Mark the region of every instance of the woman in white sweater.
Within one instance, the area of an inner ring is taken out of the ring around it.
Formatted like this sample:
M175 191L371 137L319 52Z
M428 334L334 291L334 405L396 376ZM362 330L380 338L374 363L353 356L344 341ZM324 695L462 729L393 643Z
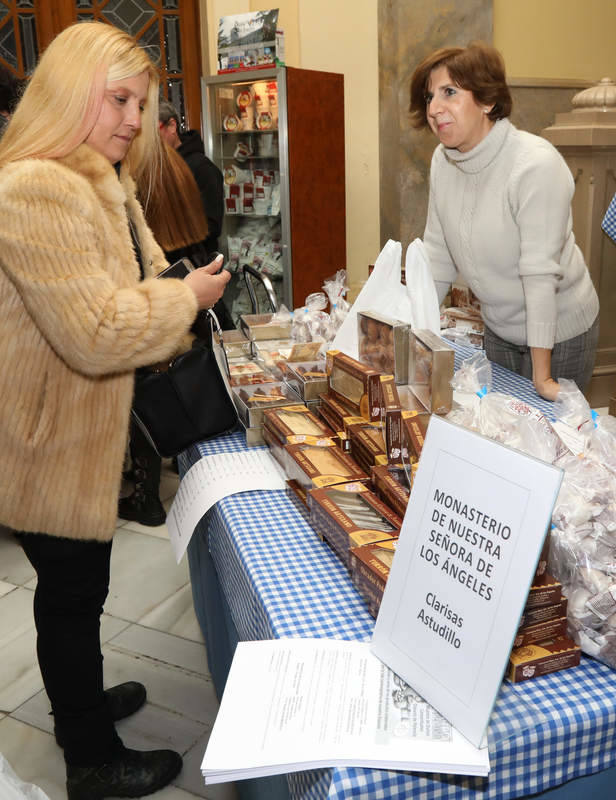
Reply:
M587 268L572 231L571 202L574 190L573 178L562 156L550 143L540 137L516 129L508 119L512 103L501 55L492 47L475 42L466 48L442 48L422 61L411 78L411 111L414 127L428 127L440 138L431 163L429 208L424 238L440 302L459 273L479 298L485 326L485 346L487 358L533 380L537 393L553 401L559 392L558 378L573 379L583 391L591 377L597 341L599 301Z

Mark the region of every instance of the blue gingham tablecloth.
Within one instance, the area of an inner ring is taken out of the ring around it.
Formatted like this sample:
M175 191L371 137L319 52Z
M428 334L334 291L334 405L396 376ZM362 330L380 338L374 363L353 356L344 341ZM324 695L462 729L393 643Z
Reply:
M579 667L516 685L503 683L490 723L489 734L491 773L485 778L345 768L294 773L287 777L292 798L299 800L327 798L412 798L416 800L466 799L505 800L540 792L569 780L616 765L616 673L600 663L584 657ZM315 534L304 515L284 491L250 492L235 494L220 501L200 524L208 526L210 552L241 641L284 637L316 637L369 641L374 623L341 562ZM551 404L537 396L531 382L493 365L493 390L511 393L551 416ZM182 455L184 469L208 454L245 449L245 434L238 432L195 446ZM456 344L456 370L475 350Z
M610 203L603 219L601 226L603 230L612 240L616 242L616 193Z

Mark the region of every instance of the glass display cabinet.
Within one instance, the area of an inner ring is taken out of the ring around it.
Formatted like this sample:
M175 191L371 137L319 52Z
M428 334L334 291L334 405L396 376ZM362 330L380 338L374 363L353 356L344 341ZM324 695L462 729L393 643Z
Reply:
M343 76L324 72L281 67L231 73L203 79L204 136L208 155L224 173L225 215L219 246L233 277L224 297L235 319L253 310L242 276L242 267L247 264L271 280L278 300L290 309L303 305L307 295L320 290L324 279L346 267L344 127L344 95ZM264 296L261 311L270 311Z

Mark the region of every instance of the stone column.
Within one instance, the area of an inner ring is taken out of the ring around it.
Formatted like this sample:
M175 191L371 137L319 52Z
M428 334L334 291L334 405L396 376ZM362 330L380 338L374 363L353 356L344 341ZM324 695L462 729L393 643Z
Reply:
M610 78L604 78L595 85L576 94L572 101L573 111L556 114L554 123L542 131L542 135L555 145L568 163L574 177L576 188L573 203L573 226L577 242L583 253L599 296L600 304L600 336L592 382L586 394L592 407L607 406L610 398L616 394L616 245L601 229L601 222L609 203L616 192L616 86Z

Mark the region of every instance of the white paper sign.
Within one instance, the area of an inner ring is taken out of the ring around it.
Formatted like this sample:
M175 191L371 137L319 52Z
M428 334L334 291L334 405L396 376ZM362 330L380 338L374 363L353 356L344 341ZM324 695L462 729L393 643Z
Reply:
M241 492L255 490L277 490L285 488L285 477L268 450L262 449L253 450L216 454L203 457L192 466L181 482L166 520L172 546L177 562L181 560L195 528L203 516L216 502L229 495Z
M372 639L372 649L387 665L402 677L475 745L480 746L507 662L562 479L561 470L432 415L400 537Z

